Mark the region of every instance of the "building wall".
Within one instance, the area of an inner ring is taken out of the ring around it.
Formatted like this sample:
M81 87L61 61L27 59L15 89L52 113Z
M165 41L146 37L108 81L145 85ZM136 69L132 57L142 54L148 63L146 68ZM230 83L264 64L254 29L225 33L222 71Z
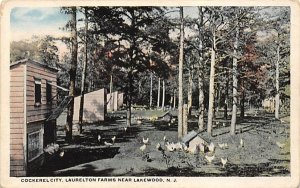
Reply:
M46 82L49 81L54 84L56 85L56 72L52 71L49 69L39 66L36 65L32 63L27 63L27 79L26 77L27 83L26 82L27 90L26 100L27 110L27 123L29 123L37 121L45 120L47 116L52 110L56 108L56 98L55 96L51 103L47 104L46 97ZM39 106L35 106L35 78L40 78L41 80L41 105ZM58 93L56 87L52 86L52 96L54 96Z
M106 108L106 91L105 89L101 89L99 90L88 93L87 92L84 96L84 104L83 117L83 121L88 122L92 122L101 121L105 120ZM74 110L73 121L78 123L79 119L80 99L80 96L74 98Z
M24 70L25 64L20 64L11 68L10 73L10 131L10 176L26 176L26 162L25 164L26 159L24 155L26 147L24 143L24 137L25 133L24 124L25 120L24 111L24 105L25 107L24 100L24 81L25 83L24 76Z
M125 93L119 93L118 95L118 99L117 103L118 105L118 109L119 109L123 106L124 94Z

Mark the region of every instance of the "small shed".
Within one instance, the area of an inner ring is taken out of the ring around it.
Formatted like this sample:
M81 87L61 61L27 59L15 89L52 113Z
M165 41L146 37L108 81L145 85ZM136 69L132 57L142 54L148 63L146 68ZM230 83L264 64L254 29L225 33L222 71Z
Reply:
M200 136L197 132L193 130L194 131L191 131L182 138L182 142L189 147L192 148L197 145L202 144L206 146L208 146L209 140L208 138L207 138L203 135Z
M108 93L107 96L107 111L117 111L118 109L118 91L116 91L112 93Z
M85 122L92 122L103 121L105 120L106 110L106 89L102 89L87 93L84 96L83 118L84 123ZM74 98L74 109L73 122L78 123L79 119L80 100L80 96Z
M56 83L57 77L57 69L46 64L28 59L24 59L10 64L10 176L25 176L35 169L42 165L44 159L43 150L46 145L55 142L56 138L56 118L48 118L57 107L57 102L56 98L57 94L57 87Z

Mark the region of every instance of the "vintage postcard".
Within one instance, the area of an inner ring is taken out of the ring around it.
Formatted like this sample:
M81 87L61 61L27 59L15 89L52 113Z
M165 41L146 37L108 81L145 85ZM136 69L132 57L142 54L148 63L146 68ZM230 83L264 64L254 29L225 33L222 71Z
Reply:
M300 46L300 1L208 1L64 1L45 0L37 1L11 1L1 2L1 138L1 187L74 187L162 187L299 187L299 170L300 78L299 74Z

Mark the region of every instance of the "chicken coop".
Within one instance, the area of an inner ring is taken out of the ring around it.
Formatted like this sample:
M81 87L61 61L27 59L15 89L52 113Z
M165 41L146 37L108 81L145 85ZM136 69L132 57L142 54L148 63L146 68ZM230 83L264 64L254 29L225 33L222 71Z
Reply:
M195 147L197 145L202 144L207 146L209 142L209 140L207 137L206 139L204 135L202 135L200 136L197 132L193 131L190 132L183 137L182 140L183 143L191 148Z
M116 91L112 93L108 93L107 96L107 110L110 111L116 111L120 110L120 109L123 105L123 100L124 94L122 93L118 93L120 92Z
M83 116L83 121L86 122L91 122L104 121L107 110L106 107L107 100L106 98L107 94L106 93L106 89L101 89L88 93L87 92L84 96ZM76 124L79 120L80 98L80 96L74 98L74 111L73 120Z
M48 144L55 142L56 138L56 118L48 118L57 107L56 97L57 93L56 83L57 77L57 69L42 63L28 59L24 59L17 62L11 63L10 68L10 176L25 176L32 171L42 165L44 158L44 147Z

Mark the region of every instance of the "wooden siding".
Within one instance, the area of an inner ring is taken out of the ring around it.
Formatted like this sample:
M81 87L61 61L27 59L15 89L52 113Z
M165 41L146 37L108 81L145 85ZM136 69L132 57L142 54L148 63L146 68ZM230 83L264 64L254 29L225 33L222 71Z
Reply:
M33 122L38 121L45 120L47 117L51 112L51 111L57 107L57 102L56 97L57 91L56 87L52 86L52 97L54 97L52 101L52 102L47 104L46 95L46 85L47 81L52 81L50 82L56 85L56 72L46 68L31 63L27 63L27 67L26 90L26 105L27 122ZM35 106L35 78L41 79L41 105L39 106Z
M10 73L10 112L10 176L26 176L24 149L24 132L25 134L24 125L24 86L24 64L20 64L11 68Z

